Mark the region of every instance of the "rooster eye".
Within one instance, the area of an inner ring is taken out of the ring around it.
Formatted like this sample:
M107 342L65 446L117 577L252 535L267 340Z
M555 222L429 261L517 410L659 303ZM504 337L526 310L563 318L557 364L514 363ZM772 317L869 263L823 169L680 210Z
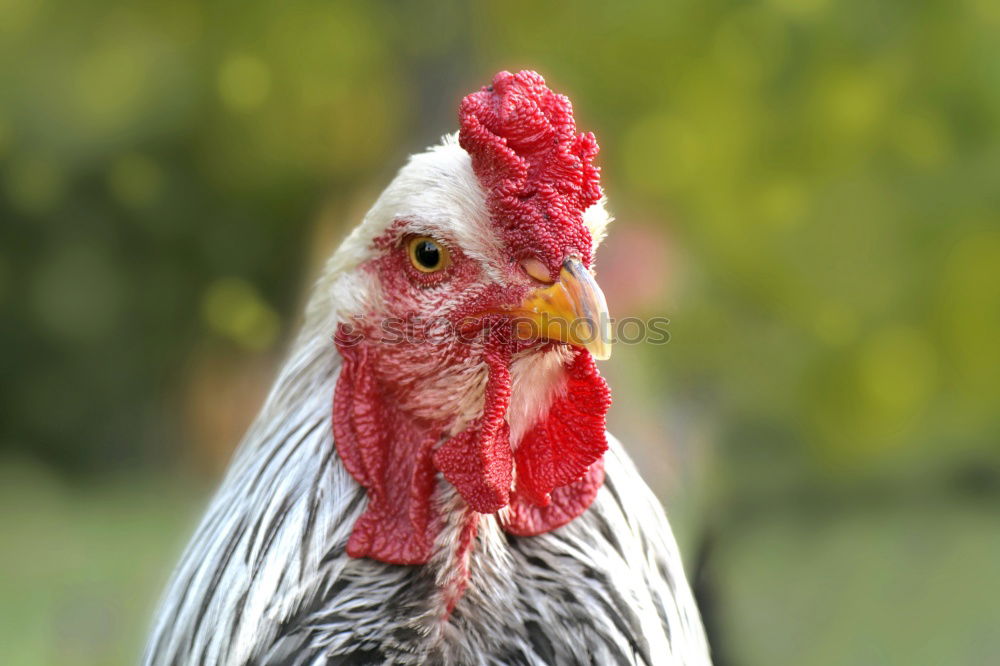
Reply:
M428 273L438 271L450 265L450 257L447 249L444 245L429 237L416 237L409 241L408 248L410 260L414 267L423 272Z

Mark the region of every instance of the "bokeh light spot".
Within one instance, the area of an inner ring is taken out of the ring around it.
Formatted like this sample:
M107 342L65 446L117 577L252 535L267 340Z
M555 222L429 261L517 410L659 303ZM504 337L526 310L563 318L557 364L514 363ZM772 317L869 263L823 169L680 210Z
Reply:
M882 113L885 99L879 88L880 83L873 74L855 72L841 76L825 84L823 106L832 129L840 134L850 136L863 134L872 128Z
M271 75L268 66L258 58L245 54L237 54L227 58L220 68L218 78L218 90L223 103L232 110L244 112L252 110L262 105L269 95L271 87Z
M207 325L216 333L251 351L263 351L275 343L280 326L280 321L277 314L261 297L256 289L245 280L235 277L225 277L213 282L204 293L202 300L202 316Z
M0 14L3 18L0 22L0 34L17 34L29 29L40 11L47 4L44 0L0 0Z
M96 128L104 129L121 127L138 114L139 108L145 98L146 84L149 79L149 55L133 39L104 46L90 54L81 62L76 83L80 110L86 120Z
M825 343L832 346L839 346L847 344L853 340L857 334L858 326L857 316L848 308L842 304L830 302L823 305L816 314L814 324L817 336Z
M806 211L808 203L808 196L803 186L790 177L774 179L760 187L758 194L758 201L759 211L763 219L769 222L776 227L788 227L798 224Z
M1000 4L994 0L968 0L968 4L979 19L992 26L1000 26Z
M922 332L914 328L894 325L878 331L865 343L860 356L860 382L864 397L881 415L891 429L902 428L905 424L927 400L934 389L937 362L936 353Z

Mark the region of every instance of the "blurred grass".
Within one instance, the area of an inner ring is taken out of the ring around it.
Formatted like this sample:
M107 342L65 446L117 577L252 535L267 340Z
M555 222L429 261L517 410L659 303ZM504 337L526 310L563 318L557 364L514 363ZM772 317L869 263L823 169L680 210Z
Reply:
M137 663L151 619L154 604L201 508L207 490L178 477L149 474L105 479L99 483L75 484L56 477L44 469L22 461L4 460L0 468L0 572L0 663L9 666L63 665L72 666L106 666Z
M823 513L806 521L794 510L781 509L764 519L747 522L733 530L718 547L718 589L726 591L718 620L729 641L718 648L730 659L725 663L754 665L785 664L828 666L851 664L903 664L913 666L992 664L1000 652L1000 635L995 630L1000 577L995 576L1000 533L996 528L997 502L989 506L953 502L926 502L919 506L859 506L845 512Z

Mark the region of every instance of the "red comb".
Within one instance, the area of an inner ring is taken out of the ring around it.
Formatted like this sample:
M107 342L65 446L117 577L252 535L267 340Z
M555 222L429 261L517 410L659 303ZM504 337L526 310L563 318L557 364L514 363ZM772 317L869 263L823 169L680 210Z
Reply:
M552 92L538 73L526 70L515 74L504 71L494 77L493 84L465 97L460 108L460 145L470 154L474 171L486 193L491 216L510 246L532 253L547 264L554 278L567 255L577 255L589 267L592 251L592 237L582 222L583 211L600 199L599 169L591 163L598 151L598 145L592 133L577 134L571 104L566 97Z

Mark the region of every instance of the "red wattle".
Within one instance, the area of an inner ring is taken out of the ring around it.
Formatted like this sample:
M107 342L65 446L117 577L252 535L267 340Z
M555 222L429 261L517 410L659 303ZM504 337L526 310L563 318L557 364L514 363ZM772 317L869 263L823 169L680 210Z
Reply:
M336 343L343 360L335 391L333 410L333 429L337 451L347 470L367 490L368 506L354 526L346 550L352 557L368 557L395 564L423 564L430 558L433 541L431 498L436 484L436 474L431 462L432 450L438 438L434 430L403 413L394 405L384 387L379 385L374 368L373 354L367 343L349 340L342 325L336 336Z
M582 513L590 504L603 480L603 465L601 459L607 448L605 417L611 402L609 387L599 374L590 352L575 348L575 356L567 370L567 382L564 391L553 400L546 417L525 434L516 451L517 483L511 508L511 520L506 529L516 534L538 534L563 525Z
M451 483L475 512L493 513L509 505L504 529L519 536L537 535L562 526L583 513L593 501L603 481L602 455L606 450L605 415L610 403L610 393L589 352L577 349L567 371L565 390L555 397L546 417L527 432L512 457L506 413L511 396L510 349L501 343L489 342L485 355L489 372L482 415L473 425L435 448L443 429L440 424L423 423L403 411L389 389L376 379L377 348L365 341L349 338L342 326L335 339L343 360L334 398L333 420L336 449L348 472L367 489L368 505L354 527L347 546L348 555L399 564L424 564L430 559L438 522L431 505L438 471ZM517 485L511 493L514 460L517 467Z
M510 350L491 342L485 354L489 375L485 391L483 414L472 426L442 444L433 455L434 465L459 492L472 509L480 513L493 513L509 503L513 466L509 435L509 427L505 419L511 396Z
M583 477L568 485L555 488L551 493L551 502L545 507L538 506L516 494L511 501L507 520L503 527L506 531L519 536L535 536L553 530L570 522L585 512L594 500L604 480L604 468L603 459L599 459L590 466Z

